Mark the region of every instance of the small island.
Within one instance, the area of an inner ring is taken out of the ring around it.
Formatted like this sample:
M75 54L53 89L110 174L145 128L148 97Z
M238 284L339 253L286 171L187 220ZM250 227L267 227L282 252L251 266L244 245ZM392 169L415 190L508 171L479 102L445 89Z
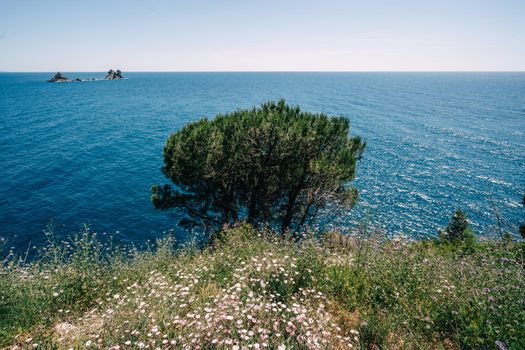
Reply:
M52 78L47 81L50 82L69 82L72 81L60 72L57 72Z
M110 69L107 73L107 74L104 79L107 80L123 79L122 73L121 70L117 70L115 71L112 69Z
M123 75L122 76L122 71L117 69L117 70L110 69L107 73L104 79L94 78L88 78L82 79L80 78L70 79L60 72L58 72L50 79L46 81L48 82L82 82L86 81L107 80L112 80L125 79Z

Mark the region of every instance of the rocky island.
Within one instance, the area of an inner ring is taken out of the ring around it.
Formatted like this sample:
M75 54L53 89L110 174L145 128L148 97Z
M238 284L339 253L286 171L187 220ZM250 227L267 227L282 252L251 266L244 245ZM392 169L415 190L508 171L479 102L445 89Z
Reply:
M84 81L107 80L111 80L124 79L123 74L122 76L122 71L117 69L117 70L110 69L107 73L104 79L94 78L87 78L83 79L79 78L75 78L73 81L60 72L58 72L50 79L46 81L48 82L80 82Z
M103 79L108 80L122 79L123 78L121 70L117 70L115 71L112 69L110 69L107 73L106 77Z
M72 81L60 72L57 72L52 78L47 81L50 82L67 82Z

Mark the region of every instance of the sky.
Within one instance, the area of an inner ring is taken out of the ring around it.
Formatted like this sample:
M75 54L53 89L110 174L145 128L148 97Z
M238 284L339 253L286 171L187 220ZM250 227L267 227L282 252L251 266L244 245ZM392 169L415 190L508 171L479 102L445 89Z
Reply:
M304 0L142 0L0 0L0 71L77 71L106 71L110 68L118 68L124 71L525 71L525 0L320 0L316 1Z

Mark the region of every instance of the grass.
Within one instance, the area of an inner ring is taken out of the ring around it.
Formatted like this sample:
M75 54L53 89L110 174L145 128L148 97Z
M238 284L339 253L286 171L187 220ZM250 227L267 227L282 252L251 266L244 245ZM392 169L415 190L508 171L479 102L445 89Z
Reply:
M483 241L462 245L442 244L438 242L345 237L333 232L320 240L307 238L296 243L244 225L221 234L221 242L202 250L191 246L176 250L173 239L167 237L148 250L107 249L87 230L68 243L51 244L39 259L27 264L11 256L6 259L0 271L0 347L50 349L141 349L173 348L192 349L349 349L525 349L525 309L524 244Z

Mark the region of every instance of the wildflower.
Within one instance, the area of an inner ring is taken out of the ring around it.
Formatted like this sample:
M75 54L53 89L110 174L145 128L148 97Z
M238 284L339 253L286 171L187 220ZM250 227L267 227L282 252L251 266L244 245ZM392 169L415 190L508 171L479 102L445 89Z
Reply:
M498 339L495 343L495 344L498 348L500 350L507 350L507 348L503 342L499 340Z

